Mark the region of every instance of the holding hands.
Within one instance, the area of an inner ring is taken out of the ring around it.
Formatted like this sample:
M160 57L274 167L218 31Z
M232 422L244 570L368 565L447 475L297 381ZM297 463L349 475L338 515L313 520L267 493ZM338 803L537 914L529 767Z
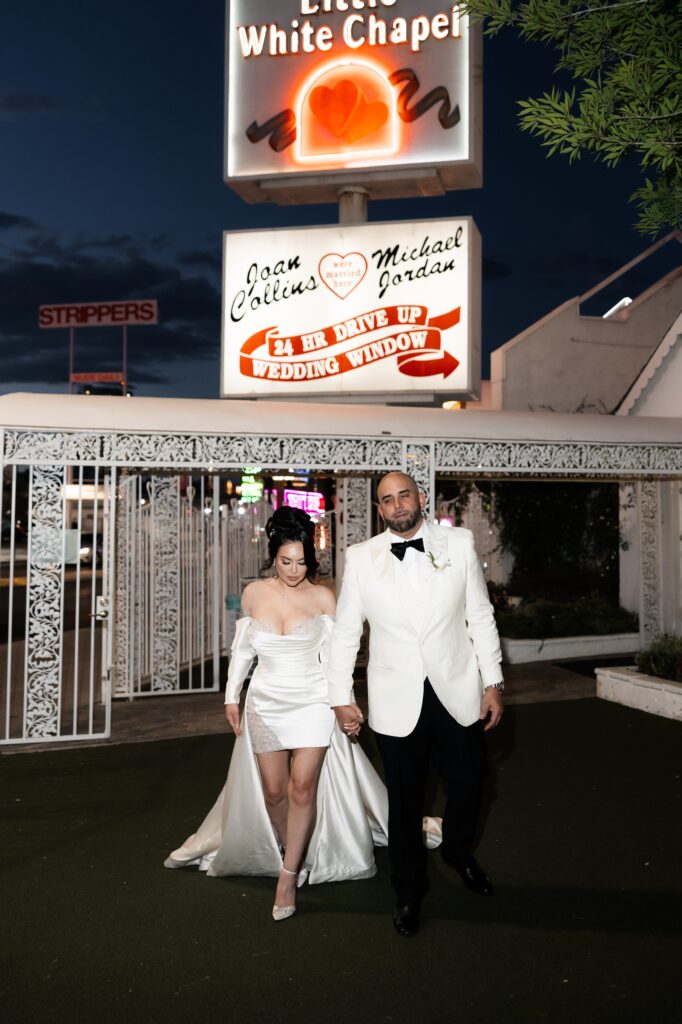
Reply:
M353 703L353 704L337 706L333 709L337 719L338 724L342 731L351 738L357 737L364 721L364 717L362 712L358 705Z

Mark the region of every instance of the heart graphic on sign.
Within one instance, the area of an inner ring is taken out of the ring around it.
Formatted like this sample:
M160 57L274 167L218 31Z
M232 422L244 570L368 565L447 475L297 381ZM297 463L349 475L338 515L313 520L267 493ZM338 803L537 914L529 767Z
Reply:
M322 283L340 299L344 300L359 285L366 275L368 267L367 261L363 255L357 252L352 252L345 255L330 253L322 257L319 264L318 271Z
M342 139L351 144L375 132L386 123L389 113L387 105L380 101L368 102L357 84L350 79L342 79L331 88L319 86L312 90L310 97L310 108L317 119L337 138Z

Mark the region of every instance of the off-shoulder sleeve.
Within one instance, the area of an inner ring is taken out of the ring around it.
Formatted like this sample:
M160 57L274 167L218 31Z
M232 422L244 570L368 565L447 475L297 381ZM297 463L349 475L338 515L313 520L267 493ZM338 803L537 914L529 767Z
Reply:
M232 644L225 695L225 703L239 703L239 699L242 688L256 654L251 644L249 635L250 617L245 617L237 620L235 636Z
M320 660L326 676L329 657L329 646L335 622L334 617L325 614L321 616L323 627L323 636L320 651Z

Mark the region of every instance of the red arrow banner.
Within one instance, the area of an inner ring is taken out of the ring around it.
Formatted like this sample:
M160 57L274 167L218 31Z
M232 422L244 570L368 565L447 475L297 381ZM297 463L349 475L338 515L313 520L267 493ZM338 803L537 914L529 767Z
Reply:
M242 346L240 356L240 371L243 376L271 381L296 382L334 377L395 355L399 372L412 377L449 376L460 363L449 351L442 349L442 332L460 323L461 307L431 319L425 306L389 306L373 310L350 319L310 333L286 337L275 327L266 328L247 339ZM363 342L340 353L328 351L353 338ZM299 358L305 354L312 358Z

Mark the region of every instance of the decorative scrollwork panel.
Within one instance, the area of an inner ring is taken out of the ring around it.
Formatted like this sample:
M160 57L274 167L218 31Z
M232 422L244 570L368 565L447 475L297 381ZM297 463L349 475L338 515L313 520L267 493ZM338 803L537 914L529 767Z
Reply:
M58 736L60 732L59 722L62 654L62 597L64 582L63 552L64 536L64 466L40 465L32 467L29 549L27 577L28 626L26 640L26 679L25 734L27 740Z
M153 520L153 548L154 582L152 620L153 624L152 641L152 692L166 692L179 689L180 571L179 567L180 549L179 522L180 502L179 477L155 477L151 479L149 489Z
M20 431L9 429L5 431L4 452L6 461L15 464L28 464L48 461L54 464L63 463L78 465L112 464L114 460L114 435L106 432Z
M369 539L372 530L371 515L371 478L359 476L349 477L337 477L336 487L337 503L337 535L336 575L339 580L343 577L346 550L349 546Z
M643 473L670 474L674 475L682 472L682 445L634 445L580 442L533 442L463 441L435 441L436 469L441 472L492 473L508 474L601 476L606 475L637 476Z
M131 696L133 691L132 666L131 662L133 647L131 632L133 626L130 607L132 588L132 567L130 554L133 549L133 515L136 498L136 479L129 477L121 477L118 485L115 518L115 584L113 666L114 680L113 691L115 696Z
M46 462L90 465L99 464L146 468L222 470L258 464L269 469L300 464L319 469L384 472L400 467L405 439L366 437L300 437L252 434L229 435L141 432L38 430L5 428L4 434L4 460L10 464ZM682 474L682 444L627 444L581 441L434 440L434 469L441 472L595 475L636 475L648 474L675 476ZM433 443L425 439L418 444L429 446Z
M303 466L322 469L390 469L399 465L401 446L400 441L353 438L309 438L257 435L226 436L206 435L160 435L122 434L116 438L116 460L120 464L144 467L199 468L214 472L254 465L272 469L287 466Z
M640 626L643 643L648 644L655 640L661 630L660 554L660 484L656 481L641 481L639 487L639 501L641 552L641 607Z
M405 443L405 470L416 480L419 490L426 494L425 515L427 520L432 518L435 505L435 471L434 448L432 444Z

